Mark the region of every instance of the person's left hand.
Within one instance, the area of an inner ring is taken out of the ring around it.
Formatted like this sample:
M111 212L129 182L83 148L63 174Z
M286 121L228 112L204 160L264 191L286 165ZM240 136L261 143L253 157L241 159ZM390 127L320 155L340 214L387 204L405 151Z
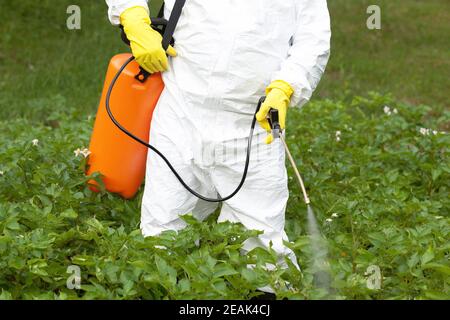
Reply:
M256 115L256 120L259 122L260 126L268 132L268 136L266 138L265 143L268 144L272 143L273 139L273 135L271 133L271 128L267 117L270 110L274 109L278 110L279 116L280 128L284 131L286 122L287 111L290 101L290 99L294 91L290 85L284 81L280 80L276 80L269 85L266 90L266 98L259 111Z

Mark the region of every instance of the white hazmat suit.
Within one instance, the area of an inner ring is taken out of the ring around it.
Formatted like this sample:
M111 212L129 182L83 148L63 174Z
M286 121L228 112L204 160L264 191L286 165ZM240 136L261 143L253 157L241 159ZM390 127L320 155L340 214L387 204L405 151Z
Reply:
M178 56L170 60L170 70L163 74L165 88L154 112L149 141L166 156L189 185L203 195L215 198L219 194L224 198L238 186L244 169L247 141L251 123L259 98L265 94L265 89L273 80L282 80L290 84L294 90L291 106L301 106L309 100L323 73L329 57L330 45L330 21L326 0L187 0L174 35ZM270 146L264 143L265 131L258 127L255 132L253 147L247 180L239 193L233 198L222 205L219 221L241 222L246 228L265 231L258 239L249 239L243 248L249 250L257 246L271 246L281 257L286 255L297 265L295 255L282 244L287 238L284 229L288 190L283 145L276 139ZM159 157L150 151L148 155L145 190L142 203L141 229L145 236L156 235L166 230L180 230L186 223L178 216L190 213L202 220L216 210L217 204L201 201L185 190ZM110 22L118 26L122 11L135 6L147 7L146 0L108 0ZM176 0L166 0L164 16L168 19Z

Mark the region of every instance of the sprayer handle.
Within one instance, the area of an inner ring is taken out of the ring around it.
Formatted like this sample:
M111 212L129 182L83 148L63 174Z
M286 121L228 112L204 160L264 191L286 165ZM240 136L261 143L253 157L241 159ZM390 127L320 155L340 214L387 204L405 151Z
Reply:
M279 121L279 111L276 109L271 108L269 112L269 121L272 129L281 129L281 127Z
M272 130L272 134L274 138L279 138L279 137L281 133L281 127L279 121L279 111L276 109L271 108L269 111L268 118L268 120Z

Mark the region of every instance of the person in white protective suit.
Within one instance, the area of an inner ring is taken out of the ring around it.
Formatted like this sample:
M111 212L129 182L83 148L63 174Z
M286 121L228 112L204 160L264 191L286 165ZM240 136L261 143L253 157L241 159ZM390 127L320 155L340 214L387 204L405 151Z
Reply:
M166 155L188 185L202 194L213 198L230 194L239 184L244 168L248 134L259 97L268 96L257 118L260 124L255 132L247 180L238 194L222 204L219 221L241 222L246 228L265 232L256 239L247 240L243 249L250 250L256 246L272 247L280 256L280 265L286 255L297 265L294 253L283 245L283 240L288 240L284 228L288 189L284 150L280 141L267 136L266 112L272 107L280 110L280 125L284 126L288 105L300 107L308 101L319 82L327 64L330 50L330 20L326 0L187 0L174 34L177 43L166 52L174 58L168 58L160 45L161 37L149 27L149 14L147 0L106 0L109 6L109 18L113 25L122 24L131 44L131 48L138 63L150 72L163 71L165 87L154 112L150 135L152 144ZM179 216L191 213L201 221L216 210L218 204L206 202L195 197L182 186L162 160L149 151L144 195L142 202L141 229L144 236L155 236L166 230L181 230L186 224ZM176 0L166 0L164 15L167 20Z

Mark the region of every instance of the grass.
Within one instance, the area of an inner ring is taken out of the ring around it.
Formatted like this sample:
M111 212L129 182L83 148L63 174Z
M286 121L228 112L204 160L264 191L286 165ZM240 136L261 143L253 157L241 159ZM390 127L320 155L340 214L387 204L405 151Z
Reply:
M450 2L443 0L416 1L410 0L357 1L353 0L330 0L329 5L332 17L333 38L332 55L327 73L318 92L319 96L334 97L338 95L350 96L354 94L364 94L371 90L383 93L393 93L396 98L414 104L422 103L449 107L448 93L450 68L450 43L445 35L450 34ZM379 4L382 10L382 30L367 30L365 10L371 4Z
M370 1L328 0L333 23L333 36L332 55L327 72L316 94L317 98L345 98L349 100L354 94L363 95L370 91L393 94L398 99L415 105L423 103L448 107L447 91L450 84L448 77L450 73L450 43L445 35L450 34L450 3L445 0L414 1L410 0L376 0ZM66 7L74 2L67 0L56 1L46 0L37 2L29 0L14 2L1 0L0 51L0 119L9 119L20 117L41 121L53 110L74 107L87 113L95 113L105 71L111 56L129 49L121 43L118 30L110 26L106 16L106 4L102 1L77 0L82 12L82 30L72 31L66 29ZM370 31L365 27L366 9L369 4L378 4L382 7L383 27L382 31ZM159 4L154 0L154 8Z

